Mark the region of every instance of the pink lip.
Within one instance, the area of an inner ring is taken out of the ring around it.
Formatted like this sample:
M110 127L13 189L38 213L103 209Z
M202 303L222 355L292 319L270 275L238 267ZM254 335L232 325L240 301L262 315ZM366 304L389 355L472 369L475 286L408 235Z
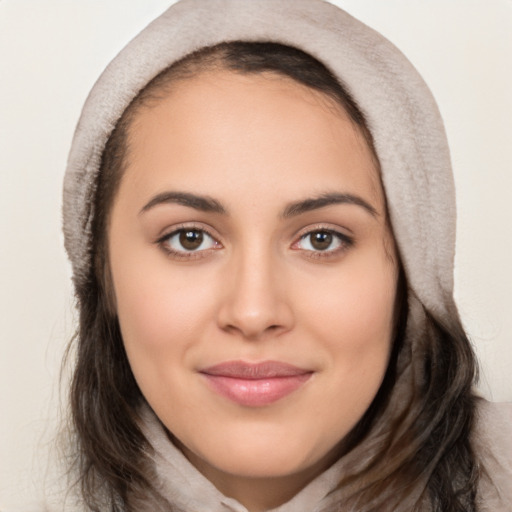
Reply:
M267 361L255 364L238 361L230 361L203 369L200 373L205 376L209 384L216 392L240 405L254 407L268 405L288 395L297 389L310 378L313 372L285 363L274 361Z

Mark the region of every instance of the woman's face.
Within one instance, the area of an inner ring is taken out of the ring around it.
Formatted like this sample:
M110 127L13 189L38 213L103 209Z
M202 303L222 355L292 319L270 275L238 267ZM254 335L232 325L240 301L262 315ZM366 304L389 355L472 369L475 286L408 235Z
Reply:
M394 308L398 273L393 241L386 220L383 194L367 143L342 110L323 95L283 77L271 75L241 75L217 70L174 84L170 93L150 107L141 108L130 128L126 170L113 206L109 229L109 251L117 311L128 358L141 391L161 421L173 435L189 460L220 488L228 492L235 479L288 477L309 480L338 457L340 440L357 424L377 393L387 367L394 328Z

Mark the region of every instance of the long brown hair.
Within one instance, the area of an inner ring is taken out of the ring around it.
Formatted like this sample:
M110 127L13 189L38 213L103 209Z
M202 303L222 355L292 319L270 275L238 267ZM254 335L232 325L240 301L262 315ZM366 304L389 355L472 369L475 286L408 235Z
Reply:
M347 91L322 63L300 50L274 43L236 41L202 49L175 63L158 75L142 89L119 120L105 147L96 191L93 227L93 265L86 283L76 289L80 318L76 338L76 360L70 395L72 422L76 446L76 470L82 496L90 510L125 511L132 496L162 504L164 500L152 486L151 466L148 455L152 451L139 427L139 411L145 401L135 381L127 359L113 302L107 247L107 228L111 206L123 174L129 140L128 133L133 119L141 107L158 101L177 80L182 80L206 70L218 68L243 73L276 73L321 92L342 107L365 138L378 165L370 129L363 115ZM353 450L380 425L379 441L373 444L373 454L362 463L355 464L342 483L351 491L344 496L343 510L372 511L390 511L409 497L416 482L426 478L425 489L412 509L420 511L426 502L432 511L474 512L478 471L469 440L473 422L474 406L472 387L476 372L474 356L455 309L449 326L442 323L431 312L422 311L425 321L414 342L415 358L420 361L416 379L417 387L407 395L398 415L390 415L390 399L396 386L397 378L411 356L409 315L409 305L422 309L406 284L406 277L401 269L398 328L390 362L383 384L369 409L356 427L347 437L345 446Z

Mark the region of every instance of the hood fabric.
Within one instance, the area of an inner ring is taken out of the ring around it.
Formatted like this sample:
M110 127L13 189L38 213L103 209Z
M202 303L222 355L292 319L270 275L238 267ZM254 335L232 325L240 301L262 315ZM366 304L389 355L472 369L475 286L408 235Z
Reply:
M382 170L382 176L392 227L405 270L409 293L409 313L405 341L398 364L398 377L389 405L379 423L365 440L316 481L300 493L303 506L293 505L277 509L281 512L321 510L320 502L337 484L343 471L363 468L373 452L372 448L386 432L386 428L402 413L421 377L423 361L416 345L425 335L426 311L448 326L456 309L453 300L453 264L455 244L455 194L447 141L439 111L430 91L418 73L401 52L382 36L337 7L322 0L182 0L170 8L132 40L110 64L96 83L85 104L74 138L65 177L63 209L65 245L72 264L75 285L86 283L91 266L91 227L94 214L93 201L102 152L109 136L123 112L141 89L161 71L177 60L200 48L234 40L276 42L296 47L314 56L329 68L350 93L367 119ZM246 511L240 505L223 496L206 480L197 473L161 432L151 414L146 413L145 431L156 452L156 469L159 476L168 475L168 481L162 483L163 496L186 510L220 510ZM411 510L423 494L429 474L425 476L400 510ZM196 478L204 492L199 495L195 486L193 494L184 483ZM175 486L180 474L188 475L181 486ZM336 493L340 500L349 489L338 489Z

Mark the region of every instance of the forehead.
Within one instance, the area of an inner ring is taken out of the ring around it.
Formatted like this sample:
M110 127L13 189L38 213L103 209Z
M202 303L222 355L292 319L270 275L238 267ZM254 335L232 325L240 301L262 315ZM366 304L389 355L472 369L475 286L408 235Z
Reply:
M205 186L210 190L227 189L235 174L239 184L250 185L251 178L259 177L257 184L273 184L281 189L285 183L290 191L302 184L307 187L313 186L322 191L330 187L365 189L371 198L383 203L383 194L378 171L373 155L365 138L340 105L329 96L275 73L241 74L223 70L203 72L190 78L173 81L154 94L151 99L136 111L128 131L128 163L123 181L130 181L143 189L149 186Z

